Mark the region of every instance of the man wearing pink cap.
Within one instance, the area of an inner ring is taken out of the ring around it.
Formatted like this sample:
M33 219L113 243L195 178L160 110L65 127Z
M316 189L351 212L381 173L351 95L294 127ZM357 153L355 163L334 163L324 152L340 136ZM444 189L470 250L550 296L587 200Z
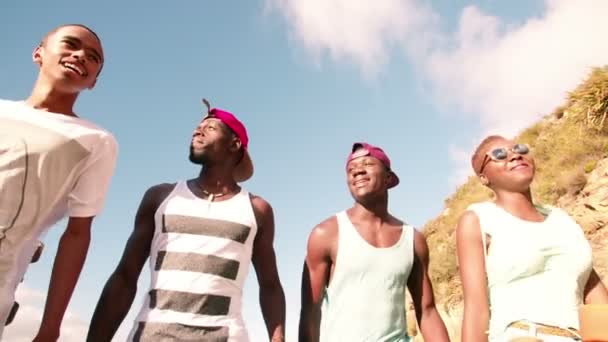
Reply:
M299 342L322 341L330 342L339 341L388 341L401 342L410 340L407 334L405 299L406 286L411 293L421 332L426 341L449 341L448 334L435 306L432 287L427 272L429 257L428 248L423 234L388 213L388 189L399 185L399 178L391 168L390 160L381 148L365 143L355 143L347 160L346 169L348 187L355 202L354 206L324 221L314 228L309 237L302 281L302 303L299 330Z
M211 109L208 102L203 100L208 107L208 114L195 129L190 147L190 161L202 166L199 176L191 180L153 186L145 193L135 218L135 227L119 264L105 286L92 319L87 341L110 341L129 310L135 296L138 278L146 259L150 257L151 285L129 336L129 341L250 341L241 313L243 286L248 272L249 264L253 262L260 288L260 303L271 341L284 341L285 298L278 274L273 246L274 222L272 207L263 198L251 194L237 184L249 179L253 173L253 166L248 150L248 137L244 125L231 113L218 109Z

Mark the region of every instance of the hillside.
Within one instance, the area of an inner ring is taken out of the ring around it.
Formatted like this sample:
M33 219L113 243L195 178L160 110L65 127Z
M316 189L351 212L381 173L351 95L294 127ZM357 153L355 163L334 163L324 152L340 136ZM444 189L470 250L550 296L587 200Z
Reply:
M540 121L522 132L515 140L529 144L532 148L537 167L537 173L532 188L535 201L561 207L571 214L583 228L593 248L594 254L594 263L603 279L608 282L608 118L608 66L592 70L587 79L568 95L565 103ZM469 204L491 198L491 192L481 185L477 178L473 176L446 200L443 212L425 225L424 230L431 252L430 274L434 284L437 300L449 324L459 324L462 297L455 248L454 228L460 215Z

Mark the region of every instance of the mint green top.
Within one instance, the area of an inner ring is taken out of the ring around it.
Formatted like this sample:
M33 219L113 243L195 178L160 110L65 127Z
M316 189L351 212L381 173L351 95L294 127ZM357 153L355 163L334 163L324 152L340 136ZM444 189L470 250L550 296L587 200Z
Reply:
M357 342L370 341L403 342L410 341L407 333L405 311L405 294L407 282L412 268L414 257L413 239L414 227L403 225L401 236L397 243L390 247L380 248L374 247L361 237L349 219L345 211L337 213L339 235L337 256L333 276L324 296L322 310L320 342Z
M545 206L542 211L547 215L543 222L535 222L525 221L514 216L492 202L471 204L468 209L476 213L479 219L483 242L486 235L492 237L486 257L486 267L490 305L489 341L493 341L498 339L508 325L514 321L525 320L567 328L579 329L578 308L583 302L583 292L592 268L592 253L591 248L580 226L566 213L558 208Z

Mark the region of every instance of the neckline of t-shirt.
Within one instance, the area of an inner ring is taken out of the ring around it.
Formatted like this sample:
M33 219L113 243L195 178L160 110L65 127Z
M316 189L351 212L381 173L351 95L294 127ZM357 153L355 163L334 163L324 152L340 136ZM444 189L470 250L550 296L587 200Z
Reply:
M237 192L231 197L227 199L223 200L219 200L211 201L207 198L202 198L198 196L192 191L188 185L188 181L187 180L183 182L183 185L189 196L190 197L196 200L198 200L208 204L219 205L230 203L231 203L232 200L236 200L237 198L241 196L245 193L245 189L241 186L239 192Z
M538 204L534 204L534 206L540 214L544 216L544 221L531 221L523 219L514 215L502 207L498 205L494 202L490 202L493 206L514 219L523 223L533 225L540 225L544 224L548 222L555 212L552 207L543 206Z
M65 121L88 122L87 120L75 115L68 115L61 113L50 111L35 108L27 104L25 100L19 100L21 101L16 101L19 105L25 108L30 112L34 114Z
M346 211L344 211L344 216L351 231L356 236L355 238L357 239L369 248L375 251L389 251L400 248L407 233L406 230L409 226L404 223L401 227L401 234L398 240L394 244L385 247L381 247L375 246L365 239L360 233L355 225L350 219Z

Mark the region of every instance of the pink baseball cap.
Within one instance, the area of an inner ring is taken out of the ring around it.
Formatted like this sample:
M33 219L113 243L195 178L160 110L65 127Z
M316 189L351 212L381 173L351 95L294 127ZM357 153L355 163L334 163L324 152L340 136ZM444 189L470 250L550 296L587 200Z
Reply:
M249 141L246 128L243 123L239 120L231 112L216 108L211 108L209 103L205 98L203 101L208 108L208 114L206 118L214 118L218 119L231 129L240 140L243 148L243 157L237 166L234 171L234 179L238 182L244 182L252 177L254 170L253 164L248 149L248 143Z
M398 176L396 174L391 168L391 163L389 158L387 154L379 147L363 142L357 142L353 144L350 155L349 153L346 164L355 159L365 156L370 156L379 160L380 160L389 171L392 175L391 181L388 185L388 188L392 188L398 185L400 181Z

